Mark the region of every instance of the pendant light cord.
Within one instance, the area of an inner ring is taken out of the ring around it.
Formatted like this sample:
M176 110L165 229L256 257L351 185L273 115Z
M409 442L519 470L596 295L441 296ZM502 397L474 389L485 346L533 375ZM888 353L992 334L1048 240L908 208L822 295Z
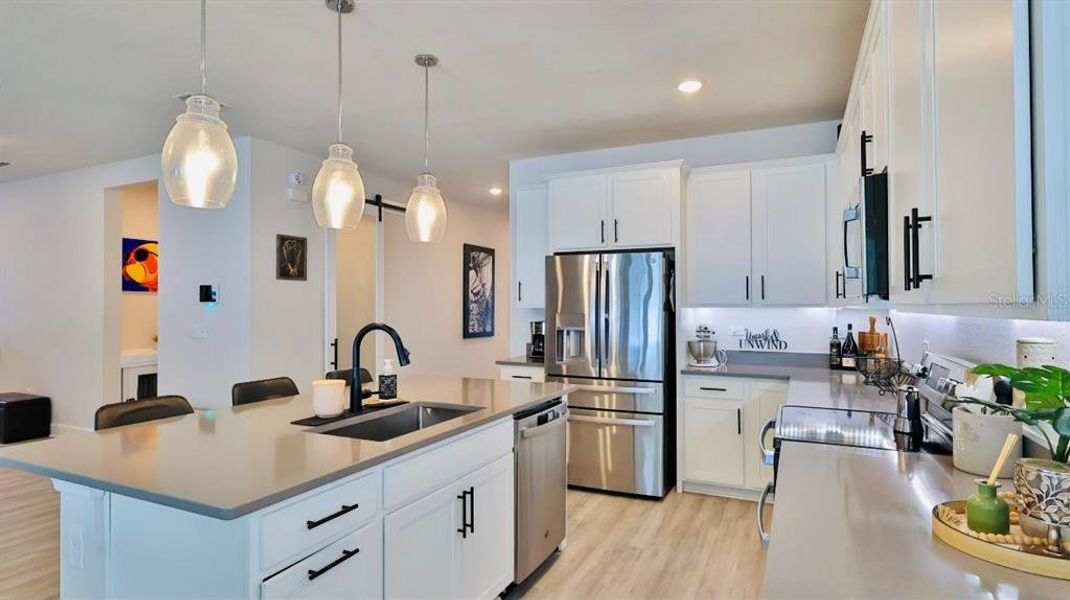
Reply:
M343 104L342 85L342 24L343 4L342 0L337 0L336 6L336 10L338 14L337 33L338 37L337 65L337 117L338 143L343 143L342 130L342 108Z
M424 129L425 139L425 150L424 157L425 167L424 172L429 174L429 89L429 66L425 62L424 66L425 74L425 125Z
M207 95L206 51L206 0L201 0L201 20L200 55L201 95Z

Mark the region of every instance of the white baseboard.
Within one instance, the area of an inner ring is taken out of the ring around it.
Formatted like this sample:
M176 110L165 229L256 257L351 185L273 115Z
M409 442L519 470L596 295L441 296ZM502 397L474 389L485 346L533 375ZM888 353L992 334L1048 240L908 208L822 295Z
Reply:
M685 480L681 487L684 492L696 493L754 502L758 501L761 495L761 490L755 490L747 488L741 488L709 483ZM775 494L770 496L767 504L774 504Z

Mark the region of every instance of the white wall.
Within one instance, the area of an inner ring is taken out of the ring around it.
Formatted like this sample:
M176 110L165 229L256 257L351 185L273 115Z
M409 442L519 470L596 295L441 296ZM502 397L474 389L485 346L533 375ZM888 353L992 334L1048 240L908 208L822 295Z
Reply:
M509 262L509 226L506 206L492 209L461 202L449 202L448 197L448 224L445 239L440 244L423 244L410 242L407 237L403 214L387 213L384 230L385 262L385 321L397 329L412 355L412 362L404 371L409 374L426 374L497 378L497 367L494 363L508 354L510 289ZM463 285L462 246L466 243L495 248L495 336L488 338L462 339L462 291ZM395 356L393 345L384 338L379 338L387 357Z
M221 210L206 210L179 206L171 203L162 187L159 213L161 250L166 258L161 277L158 356L159 360L158 390L160 394L180 394L197 407L216 407L230 405L230 387L234 382L250 379L251 349L251 225L252 221L251 138L235 139L239 167L237 187L228 205ZM217 285L220 300L214 305L199 303L198 290L200 284Z
M96 408L119 393L119 241L106 233L119 234L118 217L110 226L106 217L106 189L158 179L158 156L149 156L63 173L0 184L0 389L36 393L52 397L54 423L90 427Z
M121 303L121 350L150 349L156 348L153 338L157 334L158 294L143 292L123 292ZM158 240L159 233L158 220L158 186L156 181L122 188L121 225L122 237L151 240ZM121 284L117 280L115 285Z
M322 378L324 373L325 230L317 225L311 204L294 202L285 198L289 174L298 170L313 178L324 158L255 138L252 142L252 197L251 270L250 379L258 379L285 376L292 377L301 391L311 391L311 381ZM276 237L280 234L308 238L307 281L277 280L275 268ZM230 403L228 385L226 403Z
M676 140L516 160L510 162L510 188L514 190L524 186L543 182L546 175L565 172L622 166L641 163L683 159L686 166L690 168L830 153L835 151L837 121L822 122ZM514 325L510 343L510 354L521 355L529 338L528 321L544 319L544 311L536 309L514 309L510 315Z

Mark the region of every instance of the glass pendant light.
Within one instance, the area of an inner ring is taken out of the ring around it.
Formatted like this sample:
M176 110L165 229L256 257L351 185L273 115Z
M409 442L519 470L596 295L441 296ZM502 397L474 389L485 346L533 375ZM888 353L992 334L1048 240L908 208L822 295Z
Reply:
M353 149L342 141L342 15L353 11L354 5L352 0L326 0L329 9L338 13L338 69L337 116L338 142L329 147L328 156L315 178L312 190L312 203L317 223L322 227L333 229L352 229L356 228L363 213L365 201L365 191L363 182L357 166L353 159Z
M410 197L405 212L407 233L410 241L436 243L441 242L446 232L447 212L443 197L436 185L436 179L429 171L429 69L439 64L436 56L428 54L420 54L415 57L416 64L423 67L425 72L425 113L424 134L425 139L424 170L418 177L417 184Z
M220 103L206 93L206 0L201 0L201 56L200 60L201 92L186 99L187 111L178 116L164 143L161 154L161 174L165 188L173 203L194 208L223 208L229 202L236 186L237 170L237 155L226 124L219 118Z

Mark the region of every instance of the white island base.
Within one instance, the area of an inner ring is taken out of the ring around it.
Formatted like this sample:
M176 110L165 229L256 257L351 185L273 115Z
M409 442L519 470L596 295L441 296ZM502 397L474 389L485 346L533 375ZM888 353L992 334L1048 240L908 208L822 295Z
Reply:
M61 495L61 598L68 598L415 598L496 598L514 579L514 485L513 420L508 418L468 431L230 520L220 519L115 492L54 479L55 488Z

